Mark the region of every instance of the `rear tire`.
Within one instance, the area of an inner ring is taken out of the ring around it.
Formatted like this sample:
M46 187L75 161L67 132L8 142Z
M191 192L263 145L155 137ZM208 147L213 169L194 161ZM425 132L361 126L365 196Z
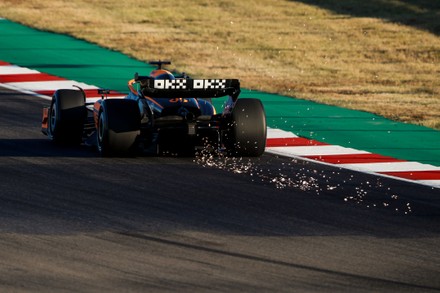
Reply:
M238 99L231 114L231 118L229 121L227 130L224 139L228 154L234 156L257 157L262 155L265 149L267 132L265 112L262 104L259 99Z
M84 123L87 116L87 111L85 105L85 99L83 93L77 90L62 89L56 91L53 96L48 118L48 128L47 133L49 138L56 143L65 144L79 144L82 142Z
M114 156L123 156L134 155L136 152L136 139L140 133L141 119L138 103L136 101L127 99L107 99L102 101L99 116L97 131L97 147L100 154L105 157Z

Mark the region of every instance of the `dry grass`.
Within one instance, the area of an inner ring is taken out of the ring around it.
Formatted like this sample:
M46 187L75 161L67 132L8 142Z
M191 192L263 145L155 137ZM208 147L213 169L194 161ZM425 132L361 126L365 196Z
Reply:
M277 0L251 0L247 1L227 0L218 1L204 0L159 1L119 0L92 1L82 0L1 0L0 5L0 16L38 28L69 34L117 50L141 60L162 59L172 59L176 70L187 72L194 76L216 76L240 78L244 87L298 97L340 106L372 112L394 119L440 129L440 71L439 6L428 1L402 0L380 0L370 1L338 0L330 1L308 0L289 1Z

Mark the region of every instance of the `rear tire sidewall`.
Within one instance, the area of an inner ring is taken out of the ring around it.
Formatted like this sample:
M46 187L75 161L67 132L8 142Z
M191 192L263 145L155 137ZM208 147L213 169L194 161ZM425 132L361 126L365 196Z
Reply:
M58 106L54 98L49 109L48 126L48 136L51 140L55 140L55 135L57 127L57 122L58 120L57 115L58 111L57 110L57 106Z
M56 143L63 144L80 144L82 140L84 123L87 113L83 94L79 91L75 90L57 90L54 94L52 100L48 118L48 137Z
M102 101L99 114L96 137L97 139L97 148L100 154L105 157L116 156L132 156L136 154L137 146L137 137L140 135L141 119L138 103L134 100L122 99L107 99Z
M106 112L101 109L99 116L97 134L97 144L98 152L103 156L107 156L109 155L108 150L108 126L106 116Z
M226 144L227 150L229 155L235 156L256 157L261 156L264 152L266 144L267 128L264 107L259 99L239 99L234 106L228 125Z

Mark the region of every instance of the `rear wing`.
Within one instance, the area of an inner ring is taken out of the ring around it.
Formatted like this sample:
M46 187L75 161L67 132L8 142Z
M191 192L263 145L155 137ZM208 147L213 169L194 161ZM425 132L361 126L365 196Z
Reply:
M178 78L173 80L163 79L155 79L144 77L139 77L136 81L140 83L142 92L145 95L154 98L214 98L226 96L231 96L235 102L240 92L240 83L238 79L200 79Z

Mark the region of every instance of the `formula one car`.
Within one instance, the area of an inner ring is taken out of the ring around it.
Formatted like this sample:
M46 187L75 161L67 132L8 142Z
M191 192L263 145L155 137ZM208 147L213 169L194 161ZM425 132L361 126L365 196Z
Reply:
M176 77L169 71L161 68L170 61L154 61L149 64L157 65L157 69L153 70L149 76L141 76L136 73L133 79L128 82L129 94L124 98L110 98L108 90L99 89L100 99L93 103L87 103L85 90L80 89L60 89L55 92L50 107L43 108L42 132L55 142L62 144L76 144L85 143L89 145L95 145L102 156L118 156L133 155L140 150L153 149L160 154L174 153L179 154L194 153L197 148L208 148L221 151L233 156L261 156L265 150L266 140L266 121L264 109L260 100L251 98L239 99L240 84L238 79L192 79L185 75ZM211 102L211 98L227 97L222 113L217 113Z

